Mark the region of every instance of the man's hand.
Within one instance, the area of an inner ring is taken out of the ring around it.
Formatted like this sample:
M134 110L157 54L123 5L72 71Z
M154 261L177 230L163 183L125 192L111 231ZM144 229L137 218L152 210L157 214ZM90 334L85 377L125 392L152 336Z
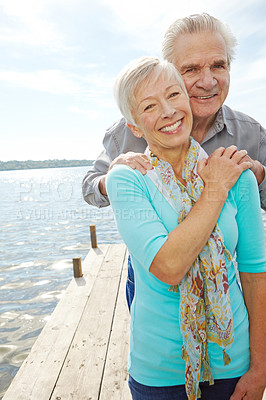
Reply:
M147 170L151 170L153 168L150 162L149 161L147 156L141 153L127 152L129 153L122 154L115 158L110 165L108 171L112 169L115 164L121 164L126 165L132 168L132 169L136 169L144 175L147 173ZM101 193L102 194L106 196L107 195L105 183L106 179L106 175L105 175L101 177L99 184L99 189Z
M114 165L117 164L123 164L128 166L132 168L132 169L136 169L144 175L147 173L147 170L151 170L153 168L150 162L149 161L147 156L141 153L127 152L129 153L122 154L115 158L110 165L109 170L111 170Z
M265 177L265 171L263 165L258 161L253 159L247 155L241 159L239 163L241 164L243 162L250 161L252 164L251 171L254 173L257 180L259 186L261 184Z

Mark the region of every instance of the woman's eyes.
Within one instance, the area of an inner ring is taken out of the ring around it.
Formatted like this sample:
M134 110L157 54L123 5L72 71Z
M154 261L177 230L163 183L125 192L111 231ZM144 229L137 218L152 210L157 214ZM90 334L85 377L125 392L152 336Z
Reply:
M144 112L149 111L156 107L156 103L151 103L153 104L150 104L146 106L145 105ZM169 95L169 99L172 98L176 97L176 96L180 95L180 92L174 92Z
M170 97L174 97L179 95L181 93L177 92L172 92L174 93L171 93Z
M152 104L149 105L144 108L144 111L147 111L153 108L155 106Z

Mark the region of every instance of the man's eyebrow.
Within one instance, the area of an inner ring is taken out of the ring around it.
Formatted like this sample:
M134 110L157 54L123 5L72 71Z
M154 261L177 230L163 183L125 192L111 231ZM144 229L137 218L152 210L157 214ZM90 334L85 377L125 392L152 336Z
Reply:
M186 64L181 66L181 70L180 68L181 73L189 69L198 68L201 66L198 64L192 63L190 64Z
M192 63L188 64L186 64L181 66L180 71L181 73L186 71L187 70L201 68L200 64ZM212 62L211 66L216 65L225 65L227 64L227 60L223 59L217 59Z
M213 65L223 65L227 64L227 60L223 59L218 59L220 60L214 60L212 64Z

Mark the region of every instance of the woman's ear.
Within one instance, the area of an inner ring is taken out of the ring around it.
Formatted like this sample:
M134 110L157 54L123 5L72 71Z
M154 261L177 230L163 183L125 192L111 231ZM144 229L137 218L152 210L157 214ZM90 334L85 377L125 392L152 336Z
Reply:
M134 124L127 123L128 128L130 129L135 136L139 138L143 136L143 135L141 131L137 126L133 125Z

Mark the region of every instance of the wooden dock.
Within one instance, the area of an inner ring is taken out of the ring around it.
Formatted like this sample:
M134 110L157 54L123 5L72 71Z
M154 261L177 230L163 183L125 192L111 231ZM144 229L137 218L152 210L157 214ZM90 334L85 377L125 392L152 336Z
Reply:
M123 243L113 245L103 245L90 249L88 255L82 264L83 276L73 279L35 343L29 355L25 360L4 396L2 400L131 400L127 382L128 375L127 366L129 335L129 321L130 317L126 302L125 290L127 271L127 249Z
M73 279L32 348L31 352L22 365L2 400L130 400L131 397L127 382L128 377L127 366L129 338L129 323L130 317L126 302L125 292L127 273L127 249L124 244L102 245L90 250L82 265L83 276ZM74 264L75 275L79 274L81 270L79 263ZM262 399L266 400L266 391Z

